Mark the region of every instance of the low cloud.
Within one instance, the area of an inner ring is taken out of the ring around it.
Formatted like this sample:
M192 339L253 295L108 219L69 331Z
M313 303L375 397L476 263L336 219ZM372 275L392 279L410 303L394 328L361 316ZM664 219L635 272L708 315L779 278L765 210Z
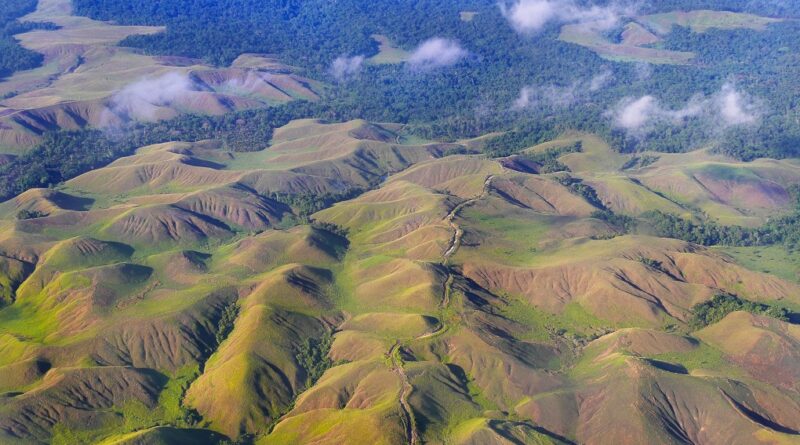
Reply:
M436 37L438 38L432 38L424 42L413 51L408 60L409 65L414 69L424 71L454 65L469 55L468 51L462 48L458 42L454 40Z
M525 86L521 88L519 95L513 104L513 109L519 110L524 109L530 107L535 100L535 88L531 86Z
M713 125L715 129L724 129L729 127L756 124L760 116L762 107L760 101L740 91L733 84L727 83L718 92L711 96L697 95L688 101L682 108L672 109L663 106L654 96L648 95L637 98L624 98L611 113L615 126L634 134L647 130L658 124L664 124L676 126L683 125L689 119L695 118L702 119L707 125Z
M656 99L652 96L647 95L635 100L626 100L620 103L616 114L615 123L618 127L628 130L634 130L642 127L653 119L657 115L661 113L661 109Z
M730 84L725 84L716 99L717 105L725 122L729 125L745 125L754 123L759 118L759 105L750 98L737 90Z
M560 23L580 23L590 25L595 29L602 30L614 28L623 16L632 14L631 8L622 6L615 3L605 6L594 5L590 6L581 5L573 0L516 0L510 1L506 0L499 3L501 11L516 31L528 34L538 32L551 22Z
M558 86L554 85L538 86L526 86L522 88L519 95L513 104L513 108L517 110L549 106L558 108L565 107L574 103L578 100L578 84L576 83L569 86Z
M353 57L341 56L336 58L333 62L330 69L330 73L337 81L342 82L355 77L362 69L365 58L363 55L351 56Z
M149 78L138 81L127 86L115 94L108 103L108 111L118 118L149 121L158 119L158 109L169 105L190 94L199 90L198 86L187 74L171 72L159 77Z
M567 86L552 85L531 85L522 87L511 108L518 111L520 110L545 107L562 108L580 102L587 100L591 94L599 91L614 82L613 73L607 69L587 80L577 81Z
M588 88L590 92L596 92L601 90L614 81L614 75L612 71L607 69L602 72L592 77L588 84Z

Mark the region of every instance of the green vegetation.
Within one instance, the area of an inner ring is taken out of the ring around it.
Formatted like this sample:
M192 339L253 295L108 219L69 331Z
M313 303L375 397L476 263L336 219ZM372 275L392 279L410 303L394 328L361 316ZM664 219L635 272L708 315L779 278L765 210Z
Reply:
M349 233L348 229L333 223L328 222L324 222L313 220L311 222L311 226L317 229L332 233L333 234L346 239Z
M650 268L658 271L666 274L666 270L664 267L662 262L649 258L644 257L640 258L640 262Z
M651 358L665 362L678 364L687 370L692 371L702 369L722 370L726 372L735 372L733 367L728 364L722 352L704 343L699 343L697 347L687 352L674 352L658 354L651 356Z
M592 205L602 211L606 211L607 210L605 206L597 195L596 191L591 186L584 184L581 179L570 176L564 176L556 178L556 180L563 185L569 188L571 192L580 196Z
M715 247L715 250L722 252L734 258L736 262L751 270L757 271L774 275L789 281L796 282L800 281L800 256L796 254L796 251L790 250L782 245L775 245L773 246L735 247L725 246Z
M495 259L507 264L526 264L538 254L537 247L551 229L552 225L559 219L553 217L543 216L536 219L536 224L531 224L531 219L497 213L485 212L480 212L468 206L461 215L473 228L486 232L493 242L482 249L481 255L489 255Z
M549 148L543 152L527 152L523 154L523 157L531 161L541 165L540 173L554 173L558 172L569 171L568 167L559 161L558 158L569 153L578 153L582 152L582 141L578 141L573 144L565 147Z
M121 157L131 155L138 147L175 140L190 141L213 139L221 141L226 149L237 151L257 151L268 147L273 129L284 125L293 119L313 116L317 107L311 103L299 101L272 108L228 114L218 117L186 115L171 120L153 124L141 123L132 123L126 128L111 131L85 130L46 133L42 144L36 148L0 167L0 202L31 188L53 186L85 172L105 165Z
M643 155L641 156L634 156L624 164L621 168L623 170L627 170L637 168L644 168L651 165L657 161L658 161L659 157L654 155Z
M301 219L306 219L311 215L338 202L354 198L362 194L365 190L358 188L351 188L342 192L318 194L305 194L301 195L297 194L277 192L272 194L270 197L275 200L285 204L292 208Z
M473 0L456 4L429 2L414 5L383 0L373 3L371 8L361 8L358 1L337 2L336 8L324 1L271 1L238 0L217 4L195 0L190 2L146 0L134 6L120 0L101 1L79 0L74 2L77 13L103 20L115 20L125 24L168 25L168 31L165 35L129 39L125 44L142 48L155 53L165 53L204 58L223 65L244 52L278 53L285 57L301 59L310 64L316 62L324 65L340 54L377 53L377 46L371 37L375 35L387 35L403 48L423 36L435 35L440 29L457 30L463 23L464 11L469 11L470 23L478 22L486 16L492 16L494 2L487 0ZM772 15L790 15L799 13L792 4L778 9L773 5L758 7L741 0L704 1L702 8L740 10ZM648 12L697 9L697 4L683 0L648 5L644 9ZM302 48L316 48L314 52L302 52ZM226 20L212 20L216 17L226 17Z
M44 217L48 215L42 211L23 209L18 212L16 216L16 220L25 220Z
M793 250L800 245L800 213L794 213L790 215L771 219L763 226L756 228L750 228L739 226L724 226L711 221L696 223L677 216L656 210L641 215L657 236L684 240L690 242L707 246L719 245L730 246L761 246L777 244L782 244Z
M527 148L555 139L560 132L551 124L534 121L508 132L502 134L489 140L484 148L484 152L493 157L501 157L510 155L521 151Z
M714 12L662 19L679 25L652 48L697 53L696 64L645 67L603 59L589 49L558 40L560 23L551 23L534 36L517 34L494 0L441 1L351 0L72 0L78 12L117 23L166 25L166 33L130 37L123 43L157 59L165 70L194 70L192 57L227 66L243 52L274 53L275 60L246 55L238 63L291 64L284 68L311 78L320 99L215 116L187 115L159 123L132 123L108 130L49 131L62 124L48 122L40 146L0 165L0 200L17 196L0 206L0 443L204 443L192 431L224 443L526 443L636 443L700 437L779 444L793 432L800 358L797 330L773 319L795 321L800 303L796 278L800 265L791 257L800 246L800 210L785 216L787 183L800 183L800 166L794 161L734 162L706 150L688 155L661 155L640 151L679 152L708 147L745 159L794 155L797 86L777 73L799 74L800 26L793 20L749 30L710 30ZM678 110L700 93L709 102L733 78L739 87L770 105L758 110L763 127L717 128L690 112L632 134L613 127L613 111L622 98L656 94L663 109ZM403 60L419 43L435 35L458 40L470 54L456 64L429 71L412 70ZM646 13L693 7L711 7L800 17L800 6L759 7L748 0L669 0L642 6ZM348 79L333 79L329 70L334 57L364 55L364 64ZM516 100L523 86L538 100ZM591 89L595 76L606 73L605 85ZM524 172L526 163L536 163L541 176ZM702 250L667 237L716 247ZM548 88L566 98L547 102ZM800 209L800 186L789 190ZM58 190L21 192L61 184ZM736 311L773 317L765 321Z
M333 364L333 362L328 355L332 344L332 336L330 332L327 332L319 338L306 338L295 357L299 365L305 370L306 374L304 389L311 387Z
M224 341L233 330L236 319L239 313L239 307L233 303L225 307L220 318L215 335L216 344L219 345Z
M721 294L723 295L717 295L710 300L696 305L692 309L692 317L689 322L689 326L695 330L711 325L721 320L731 313L738 311L743 311L758 315L762 315L772 317L784 321L788 321L790 313L786 308L777 306L754 302L742 299L733 295Z
M796 156L800 135L794 114L779 111L791 108L790 84L796 66L790 55L800 53L800 24L790 21L770 25L764 30L710 30L701 34L677 26L666 38L667 47L701 49L699 66L654 68L650 78L641 79L635 66L620 64L609 65L590 50L555 39L556 30L546 30L539 39L526 39L515 34L492 0L476 0L456 5L426 2L422 5L384 0L365 10L357 0L297 2L239 0L215 3L149 0L141 2L79 0L75 2L76 13L124 24L167 25L167 33L131 37L122 44L137 47L153 54L199 57L220 65L228 64L243 52L278 53L285 62L304 67L317 79L327 78L331 61L342 54L376 55L378 49L373 35L387 36L408 50L429 36L444 33L460 42L482 60L469 59L453 67L416 76L403 66L388 64L366 66L357 78L326 91L319 107L287 113L292 117L317 117L341 120L354 118L407 123L409 132L427 139L455 140L496 131L509 130L488 142L485 151L492 156L505 156L556 137L568 129L598 133L619 152L646 150L678 153L710 145L741 159L769 156L780 158ZM0 169L0 201L32 187L50 186L130 153L134 147L174 139L190 140L213 138L236 150L264 149L273 125L256 111L223 118L184 117L174 124L137 125L115 138L92 130L54 135L47 133L41 146ZM680 126L658 125L647 134L630 137L612 126L607 112L623 97L649 93L659 85L659 100L674 107L685 103L697 93L714 94L728 77L743 79L738 86L771 103L762 125L725 130L721 138L717 127L693 117ZM551 84L564 88L578 81L586 81L607 69L615 81L594 94L591 101L580 100L564 106L508 111L522 86ZM733 1L708 2L723 9L759 12L751 5ZM465 7L476 13L468 23L459 19ZM563 167L551 159L544 171L563 171ZM771 73L784 73L777 83L762 79ZM671 11L660 4L647 7L648 12ZM777 58L763 48L782 48ZM636 162L645 167L651 158L645 157ZM492 29L492 38L487 40L485 29ZM488 103L492 109L475 113ZM94 147L90 150L79 150L74 147Z
M94 443L103 438L113 435L122 435L162 425L170 425L180 428L191 428L197 426L201 419L196 411L182 405L183 396L191 383L199 374L197 366L181 369L166 382L159 396L155 407L149 407L137 400L133 400L112 408L113 416L100 428L87 428L81 425L69 425L65 423L57 424L54 428L51 443L55 445L69 445L77 443Z
M562 337L583 345L612 331L616 327L609 323L592 315L577 303L570 303L560 314L552 314L531 306L518 298L507 296L508 304L503 314L513 320L520 323L526 327L525 335L521 336L521 340L542 342Z
M17 34L38 28L52 28L52 25L20 23L16 19L34 11L38 0L4 0L0 5L0 79L8 76L17 71L34 68L42 64L43 58L41 54L28 50L20 46L13 36Z
M732 75L742 80L740 86L771 103L763 131L746 128L727 131L719 149L742 158L764 155L779 157L795 156L793 114L779 111L791 108L791 86L763 81L769 73L787 73L780 82L790 82L797 65L790 57L800 51L800 25L791 21L772 24L760 31L745 29L708 30L702 34L677 26L665 38L665 48L698 52L698 63L687 66L658 66L644 79L633 64L611 64L584 47L558 41L556 28L547 28L536 40L516 35L492 0L472 0L466 3L432 2L414 3L383 0L362 9L359 0L290 2L242 0L218 3L145 0L141 2L76 0L77 13L127 24L167 25L167 33L129 38L122 45L143 48L147 53L198 57L223 66L245 51L280 55L284 61L307 69L314 77L327 78L331 61L342 55L375 56L379 50L375 35L386 37L408 51L430 36L443 35L456 39L478 57L467 59L458 65L419 76L396 64L375 64L365 67L357 77L331 90L324 99L338 110L346 110L353 117L409 124L409 130L425 138L454 140L500 130L512 130L486 147L491 156L503 156L550 139L566 128L599 133L619 151L647 150L681 152L706 146L718 140L718 127L690 117L683 126L660 125L644 137L631 138L611 127L607 112L623 97L660 90L659 99L670 105L684 104L697 93L712 94ZM591 101L578 100L567 105L508 111L523 85L568 87L576 82L587 81L604 70L610 70L615 81L594 94ZM731 1L704 2L703 7L770 15L775 7ZM668 12L675 3L692 10L691 2L648 4L642 12ZM460 19L464 7L475 13L468 23ZM779 57L763 48L783 48ZM787 5L786 10L797 13L797 7ZM492 30L492 38L486 38L486 30ZM758 137L747 136L756 130Z
M635 218L625 215L618 214L608 210L600 210L592 213L592 217L604 221L614 228L617 234L625 234L633 232L638 226L638 222Z
M482 156L439 157L439 146L395 145L378 127L362 123L326 124L304 120L277 129L272 147L259 154L244 154L202 143L185 150L176 175L165 175L159 184L126 193L160 156L185 145L169 145L143 150L111 168L99 168L55 193L29 193L1 207L0 246L10 255L0 257L0 283L18 296L0 311L0 378L24 373L6 370L47 349L57 352L51 372L74 368L90 378L106 369L145 370L165 377L155 387L122 391L113 379L107 386L119 403L83 410L79 415L110 415L87 429L62 420L53 430L54 443L87 443L149 437L155 428L217 432L241 443L278 442L305 443L349 436L357 428L375 435L374 443L400 443L410 434L397 419L401 393L414 415L412 427L423 441L443 440L471 419L488 419L486 425L525 438L535 424L531 412L541 404L573 399L591 385L610 389L599 400L608 410L651 401L651 394L628 388L641 388L635 368L676 392L691 384L716 395L726 382L702 375L746 376L746 369L721 351L676 334L687 328L668 311L706 293L754 295L766 285L792 310L796 298L790 285L752 274L705 250L699 254L668 240L608 234L634 232L641 221L600 207L599 193L587 184L604 179L582 166L569 174L533 175L502 169L500 161ZM787 318L793 314L745 300L723 301L718 298L696 309L695 329L735 309ZM568 145L530 156L544 163L570 153L563 161L573 166L596 154L594 146ZM48 388L43 371L32 371L14 383L13 390L36 391L49 403ZM0 408L0 420L29 421L9 409L27 409L27 395L8 399L10 408ZM96 200L83 212L59 209L78 190ZM730 268L713 288L691 268ZM441 184L462 192L468 202L449 223L446 217L460 201L439 191ZM19 208L53 208L50 216L29 220L14 220ZM223 219L251 223L257 228L233 233L220 229ZM271 230L285 216L289 205L301 226ZM20 263L28 243L40 253L35 267ZM554 432L575 443L599 433ZM440 266L443 253L461 235L447 268ZM382 179L388 174L369 191L362 194L363 177ZM564 416L580 416L582 408L565 403ZM678 395L694 409L712 405ZM530 384L546 373L546 387ZM663 257L685 258L667 265Z

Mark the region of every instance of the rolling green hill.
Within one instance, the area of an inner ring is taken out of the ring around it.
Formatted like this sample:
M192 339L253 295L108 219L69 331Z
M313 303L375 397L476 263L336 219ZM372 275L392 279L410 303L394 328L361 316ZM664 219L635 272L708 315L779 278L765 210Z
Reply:
M790 2L698 0L628 3L557 0L461 1L43 0L0 5L0 50L0 104L0 445L545 444L575 445L664 444L800 444L800 127L797 112L800 8ZM4 60L19 52L34 55L5 70Z
M0 374L4 383L0 425L3 443L218 443L225 438L255 443L502 443L509 438L521 443L671 443L689 439L698 443L792 443L799 401L793 370L798 367L795 324L737 311L696 332L692 319L698 305L724 294L792 311L800 306L798 281L751 270L724 253L685 242L649 236L645 222L626 236L597 211L618 212L635 221L651 210L683 210L689 218L700 215L701 194L669 189L675 173L701 175L705 190L718 183L742 192L731 202L713 201L721 219L764 201L757 182L779 170L786 184L800 182L800 168L791 162L742 163L673 155L641 169L622 169L634 155L614 155L592 135L567 135L565 141L582 139L584 149L558 157L571 172L527 173L504 167L513 164L479 155L447 155L443 144L398 144L397 126L359 121L331 125L304 119L276 129L270 150L250 153L230 152L213 143L174 143L152 146L71 180L56 191L31 190L1 206L0 231L4 306L0 311ZM341 196L336 204L308 216L305 197ZM754 212L733 220L759 225L767 215ZM598 191L593 201L571 185L576 180ZM791 202L777 201L769 212L791 212ZM38 212L26 220L18 215L25 209Z

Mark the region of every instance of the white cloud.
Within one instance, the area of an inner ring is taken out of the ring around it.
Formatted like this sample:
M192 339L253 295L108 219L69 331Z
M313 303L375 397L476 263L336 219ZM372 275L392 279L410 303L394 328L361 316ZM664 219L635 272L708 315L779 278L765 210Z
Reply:
M646 95L636 99L632 98L623 99L612 113L615 126L634 133L645 129L659 123L673 125L681 125L689 118L702 118L707 125L713 125L715 130L723 129L733 126L750 125L756 123L761 113L761 107L760 102L739 91L731 83L725 83L720 90L712 96L696 95L687 102L683 107L676 109L665 108L654 96Z
M170 105L186 95L199 90L198 86L194 82L187 74L174 72L170 72L159 77L144 79L128 85L113 96L109 104L110 111L117 116L124 116L139 120L154 120L157 116L158 108Z
M501 10L511 24L514 29L521 33L534 33L539 31L551 22L566 23L580 23L588 25L595 29L601 30L613 28L619 21L622 16L632 14L632 10L613 3L607 6L583 6L578 4L573 0L514 0L510 2L506 0L500 3Z
M424 42L415 49L409 57L408 62L412 68L419 70L428 70L453 65L457 63L469 54L456 40L438 38L432 38Z
M351 57L343 56L338 57L334 60L330 69L330 73L337 81L341 82L351 78L358 74L361 70L365 59L365 57L361 55Z
M745 125L754 123L758 118L758 104L737 90L733 85L728 83L724 85L716 99L720 114L724 120L729 125Z
M501 4L501 9L506 17L517 31L522 32L528 32L537 31L544 27L548 22L560 19L559 2L546 0L520 0L509 6L505 4Z
M513 107L515 109L522 109L543 106L564 107L574 103L578 100L578 83L575 83L570 86L563 87L554 85L540 86L526 86L522 88L518 97L515 101Z
M535 89L531 86L525 86L521 88L519 95L513 104L513 108L518 110L522 109L529 108L534 100Z
M576 81L567 86L549 85L531 85L525 86L521 89L519 94L511 107L515 110L519 110L547 106L551 107L562 108L587 99L590 93L596 92L613 82L614 77L612 71L606 70L594 76L590 79L581 81Z
M621 103L615 117L615 124L619 127L629 130L635 130L641 128L655 117L661 113L661 109L656 99L652 96L647 95L635 100L626 100Z

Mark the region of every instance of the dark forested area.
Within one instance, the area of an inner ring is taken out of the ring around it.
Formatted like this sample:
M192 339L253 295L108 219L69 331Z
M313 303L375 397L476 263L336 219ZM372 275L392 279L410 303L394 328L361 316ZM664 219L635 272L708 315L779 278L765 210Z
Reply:
M770 25L764 32L742 30L709 30L701 34L690 32L687 28L675 27L666 42L668 48L678 50L692 50L698 53L699 68L710 78L721 78L728 76L754 95L766 99L761 120L757 126L744 127L726 133L719 144L721 151L743 160L750 160L760 156L779 157L795 157L800 155L800 132L798 108L800 96L800 85L797 81L800 76L800 23L796 21L787 21Z
M689 322L689 326L695 330L704 328L721 320L731 313L737 311L745 311L753 314L772 317L784 321L790 321L790 316L794 316L788 309L783 307L745 300L733 295L724 295L717 295L710 300L696 305L692 308L692 316Z
M421 136L450 139L515 128L515 133L530 132L524 139L534 140L568 126L602 134L619 150L685 151L713 144L726 153L745 160L761 156L783 157L796 156L800 132L795 114L800 47L800 25L793 21L772 25L764 32L712 30L701 35L677 26L662 46L669 49L697 52L697 63L689 66L653 66L644 78L638 65L606 62L588 49L558 41L558 26L554 23L535 36L521 36L513 30L493 0L446 1L344 0L233 0L222 2L211 0L75 0L77 13L127 24L167 25L167 33L150 36L133 36L122 43L155 54L169 54L196 57L223 66L243 52L277 53L286 62L305 68L312 77L325 78L331 61L341 55L375 55L378 46L370 35L381 33L406 50L433 36L453 38L470 52L470 57L453 67L421 74L401 65L367 66L359 76L332 90L327 100L365 119L408 123ZM713 95L725 82L732 82L768 102L761 126L720 130L699 119L689 119L683 126L657 125L643 136L629 137L611 128L607 113L621 98L652 94L665 104L678 108L696 94ZM610 72L614 81L601 90L559 106L513 111L510 106L524 85L585 89L588 81L600 72ZM671 0L640 5L643 13L707 8L792 17L800 15L800 7L792 2L753 2L745 0ZM460 21L459 12L467 10L478 12L470 22Z
M143 145L175 139L220 139L232 149L261 149L269 138L271 129L293 118L314 116L335 120L358 118L406 123L409 132L430 139L452 140L497 131L507 132L487 145L486 152L493 156L505 156L573 129L597 133L619 151L679 152L710 146L745 161L761 156L792 157L800 155L800 118L796 111L800 88L800 23L792 21L770 25L764 32L711 30L701 35L677 26L662 44L663 48L697 52L696 63L687 66L653 65L608 62L586 48L557 40L559 24L553 23L534 36L520 35L511 27L494 0L441 1L283 0L74 0L75 13L123 24L167 25L167 33L132 37L121 43L149 53L196 57L218 65L226 65L244 51L277 54L286 62L303 68L307 75L333 83L318 104L299 103L268 110L239 113L219 118L188 116L158 124L133 124L123 133L113 135L91 129L46 135L43 145L0 168L0 199L31 187L51 185L107 163ZM609 114L622 98L652 95L669 109L678 109L699 94L709 97L730 81L765 102L758 125L720 129L700 117L688 118L680 125L661 122L634 136L614 127ZM341 55L374 55L378 50L372 34L383 34L407 50L433 36L456 39L470 54L463 61L443 69L419 73L403 64L365 65L359 75L338 84L327 74L332 60ZM0 4L0 19L4 27L0 45L9 44L11 49L0 52L0 77L6 64L17 64L5 72L38 64L41 56L23 50L8 36L32 26L14 21L35 6L35 0L11 0ZM743 11L790 17L800 15L800 6L783 2L779 5L759 5L745 0L671 0L642 6L646 12L704 8ZM544 103L517 110L512 105L524 86L549 87L571 97L563 103ZM589 91L589 83L601 72L610 80L600 88ZM470 21L462 21L458 13L467 10L478 12Z
M223 2L212 0L147 0L132 2L125 0L78 0L74 2L76 13L102 20L112 20L124 24L168 25L167 33L151 36L138 36L128 39L124 44L141 48L154 53L180 55L205 59L209 62L226 65L243 52L256 52L278 54L295 65L325 71L332 59L342 54L374 54L378 47L370 36L376 33L386 33L402 45L414 44L443 30L453 29L459 22L459 12L465 9L495 7L491 0L472 0L455 2L431 0L410 2L391 0L378 0L367 2L356 0L333 1L325 0L227 0Z
M717 245L734 246L757 246L777 244L782 244L793 250L800 247L800 209L792 214L772 219L763 226L756 228L751 228L739 226L725 226L712 221L693 222L674 215L656 211L646 213L642 216L656 236L679 239L698 244L709 246Z
M33 11L37 5L37 0L1 0L0 5L0 80L16 71L33 68L41 64L43 58L41 54L25 49L12 36L40 26L27 23L19 23L16 19Z

